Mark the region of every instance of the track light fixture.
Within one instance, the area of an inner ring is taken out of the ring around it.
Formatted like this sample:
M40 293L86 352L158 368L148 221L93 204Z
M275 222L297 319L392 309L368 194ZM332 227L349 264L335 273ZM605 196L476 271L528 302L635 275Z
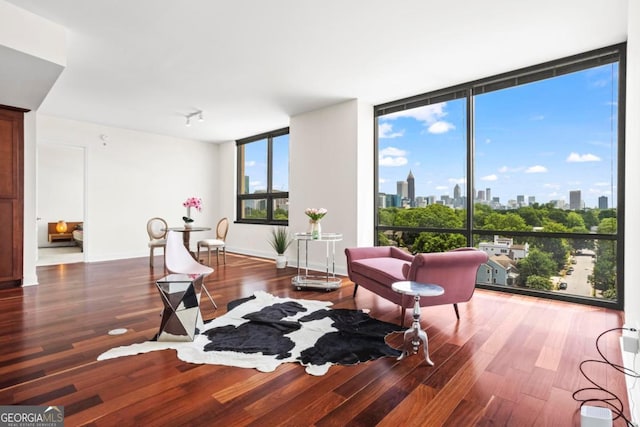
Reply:
M191 120L192 118L197 116L199 122L203 122L204 121L203 112L202 110L198 110L198 111L185 115L186 121L185 125L188 127L191 125Z

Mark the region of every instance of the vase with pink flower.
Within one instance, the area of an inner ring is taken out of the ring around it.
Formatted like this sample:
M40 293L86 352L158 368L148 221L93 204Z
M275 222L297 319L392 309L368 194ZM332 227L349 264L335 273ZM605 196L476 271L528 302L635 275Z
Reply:
M184 203L183 201L183 206L187 208L187 215L182 217L184 224L184 228L192 228L192 226L194 221L191 215L191 209L193 208L200 212L202 209L202 202L201 198L195 197L189 197Z
M306 208L305 213L309 218L309 229L308 233L310 234L312 239L316 240L321 238L321 220L327 213L327 209L323 208Z

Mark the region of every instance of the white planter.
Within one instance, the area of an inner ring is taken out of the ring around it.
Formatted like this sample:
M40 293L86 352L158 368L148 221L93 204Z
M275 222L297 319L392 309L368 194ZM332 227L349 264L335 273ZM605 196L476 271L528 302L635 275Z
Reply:
M281 269L286 267L287 263L287 259L285 255L284 255L278 254L275 259L276 263L276 268Z

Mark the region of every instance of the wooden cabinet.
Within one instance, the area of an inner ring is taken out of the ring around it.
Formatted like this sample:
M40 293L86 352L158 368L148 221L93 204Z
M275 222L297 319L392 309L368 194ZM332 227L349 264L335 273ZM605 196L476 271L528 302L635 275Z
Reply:
M12 285L21 286L23 277L23 230L24 216L23 212L24 200L24 142L23 115L26 110L9 107L0 106L0 286Z

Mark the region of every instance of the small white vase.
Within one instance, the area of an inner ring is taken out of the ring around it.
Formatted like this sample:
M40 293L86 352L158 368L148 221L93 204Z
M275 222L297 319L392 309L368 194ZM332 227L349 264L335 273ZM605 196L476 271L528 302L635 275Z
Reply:
M287 259L285 255L283 254L278 254L275 259L276 263L276 268L281 269L285 268L287 264Z
M192 224L194 223L189 222L185 222L184 226L186 230L187 229L191 229L192 228Z

